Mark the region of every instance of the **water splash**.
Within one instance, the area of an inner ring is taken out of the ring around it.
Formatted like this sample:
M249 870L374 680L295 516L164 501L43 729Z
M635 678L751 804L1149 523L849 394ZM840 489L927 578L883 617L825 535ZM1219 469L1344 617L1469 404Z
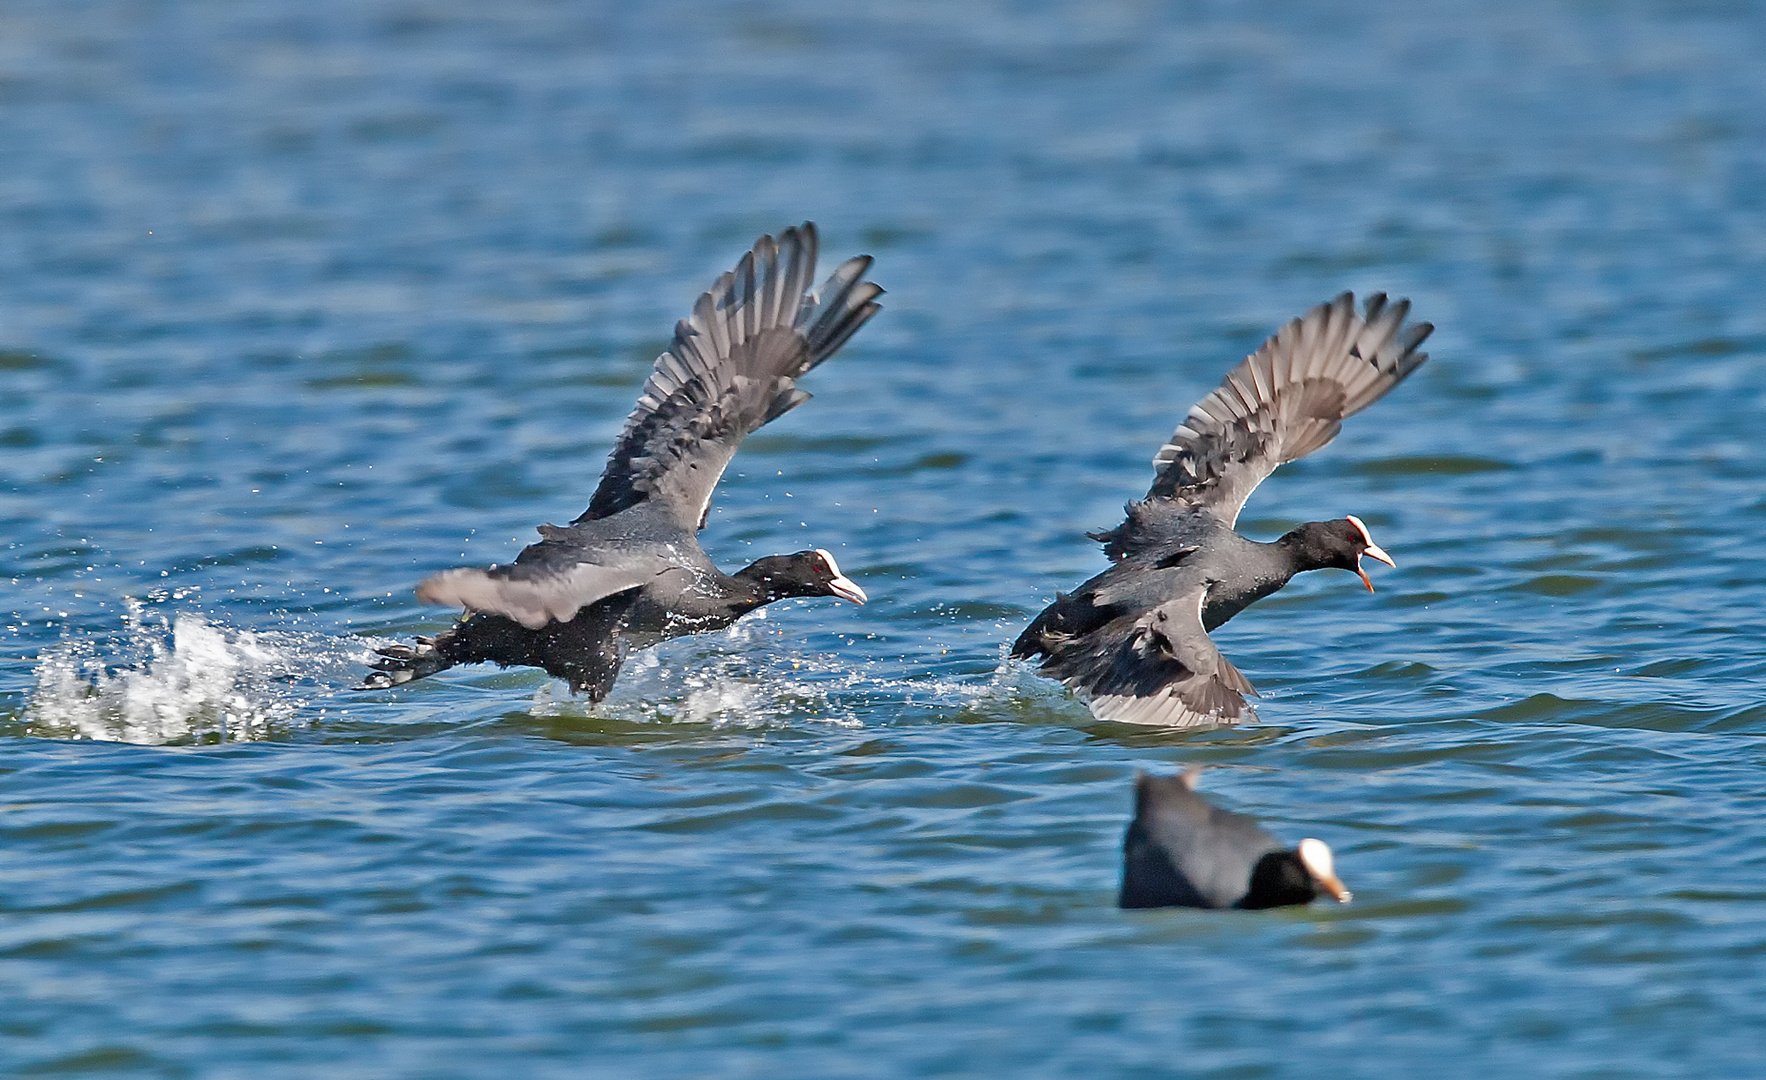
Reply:
M1068 701L1064 691L1020 662L1009 660L1002 645L996 668L988 675L893 677L880 673L886 665L868 661L854 662L850 654L805 651L800 636L769 621L763 608L721 633L684 638L629 655L609 699L597 705L569 695L561 681L548 681L536 688L527 710L535 716L595 715L635 722L661 722L756 730L809 724L856 728L903 716L967 716L979 719L1018 719L1029 710L1045 712Z
M130 599L122 643L108 652L91 640L67 640L47 650L40 657L25 717L30 734L45 737L117 741L152 745L256 740L281 736L302 722L313 701L315 677L334 667L361 662L362 647L320 634L279 631L250 631L218 625L198 613L180 612L169 616Z
M768 627L765 611L750 615L722 633L684 638L629 655L609 699L597 705L559 693L563 683L548 681L537 689L528 708L534 715L551 716L586 713L638 722L665 722L748 729L788 726L802 721L860 727L861 719L840 699L839 688L858 676L837 658L796 652L782 631Z

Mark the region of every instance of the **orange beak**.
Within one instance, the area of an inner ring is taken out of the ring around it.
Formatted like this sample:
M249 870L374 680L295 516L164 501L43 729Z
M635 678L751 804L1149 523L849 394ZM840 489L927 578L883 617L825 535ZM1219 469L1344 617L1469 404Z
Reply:
M1352 898L1352 894L1334 874L1317 879L1317 884L1330 894L1339 903L1349 903Z
M1373 558L1395 568L1397 564L1384 550L1370 543L1363 552L1364 556ZM1374 592L1374 588L1368 575L1360 565L1360 558L1358 557L1356 572L1370 593Z
M1352 898L1352 894L1334 874L1334 859L1329 847L1319 840L1310 838L1301 841L1297 850L1300 860L1313 880L1339 903L1348 903Z
M1362 520L1354 515L1346 515L1346 520L1358 530L1365 543L1363 554L1395 568L1396 564L1386 552L1373 542L1371 534ZM1371 594L1374 590L1371 580L1360 564L1360 556L1358 556L1355 571Z

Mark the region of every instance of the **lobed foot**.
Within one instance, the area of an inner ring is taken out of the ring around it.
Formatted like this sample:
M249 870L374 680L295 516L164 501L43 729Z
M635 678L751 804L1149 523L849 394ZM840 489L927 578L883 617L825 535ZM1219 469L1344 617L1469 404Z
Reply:
M395 644L375 647L377 658L369 662L374 670L366 675L361 684L353 688L358 691L387 689L433 674L451 666L451 662L434 647L435 638L419 636L411 645Z

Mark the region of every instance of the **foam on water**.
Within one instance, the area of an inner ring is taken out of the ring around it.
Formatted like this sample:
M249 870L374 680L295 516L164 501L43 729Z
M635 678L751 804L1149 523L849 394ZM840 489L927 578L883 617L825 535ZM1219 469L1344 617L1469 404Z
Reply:
M852 656L805 650L791 632L769 623L765 609L750 614L722 633L687 637L629 655L608 700L596 705L570 695L561 681L549 680L536 689L527 709L536 716L595 715L636 722L665 722L733 729L765 729L807 723L857 729L876 722L879 705L887 716L897 714L903 705L988 712L988 705L1023 696L1023 665L1004 660L988 680L888 677L875 662L853 660Z
M722 633L685 638L628 655L609 699L597 705L560 693L562 682L548 681L537 690L529 707L536 715L595 714L629 721L701 724L724 728L768 728L804 720L858 727L863 721L839 699L838 686L857 676L837 658L793 651L783 632L768 628L765 610L751 614Z
M166 614L129 599L123 640L110 651L91 639L65 640L41 653L25 717L32 733L46 737L106 740L145 744L240 741L277 737L325 712L313 709L315 696L331 692L315 680L349 663L359 664L366 651L354 643L314 633L245 630L221 625L193 612Z

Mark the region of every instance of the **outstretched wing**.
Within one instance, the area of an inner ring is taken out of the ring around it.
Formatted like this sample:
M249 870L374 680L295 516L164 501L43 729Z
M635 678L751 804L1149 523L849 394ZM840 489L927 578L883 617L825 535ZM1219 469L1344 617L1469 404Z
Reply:
M1165 499L1213 515L1231 527L1255 487L1281 464L1299 459L1335 438L1344 419L1380 399L1428 358L1416 349L1434 329L1430 323L1404 324L1410 305L1407 299L1388 305L1384 293L1367 298L1365 318L1355 315L1353 294L1346 292L1287 324L1226 376L1221 385L1197 403L1152 461L1158 471L1148 499Z
M815 294L810 291L817 255L817 232L812 222L784 230L778 240L763 235L732 272L725 273L696 303L691 317L678 323L672 344L660 357L611 454L602 478L580 522L605 518L647 500L660 500L684 530L702 528L715 487L743 438L809 398L794 381L827 359L880 308L875 299L884 290L862 278L872 259L861 255L842 264Z
M1087 695L1092 713L1101 720L1172 727L1230 724L1254 715L1243 695L1256 693L1250 682L1219 652L1203 628L1200 612L1206 591L1199 585L1154 608L1115 619L1080 638L1064 643L1044 664L1044 671ZM1107 607L1113 600L1100 591L1099 602Z

